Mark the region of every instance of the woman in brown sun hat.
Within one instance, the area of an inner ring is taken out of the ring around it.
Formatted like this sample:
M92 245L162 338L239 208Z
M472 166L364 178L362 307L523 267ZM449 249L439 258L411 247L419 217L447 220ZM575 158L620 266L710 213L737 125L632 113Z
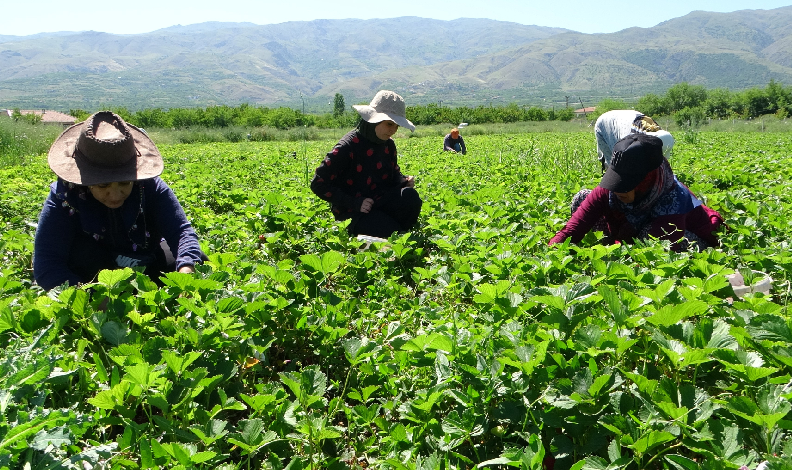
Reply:
M422 202L414 187L415 181L413 177L403 175L398 164L396 146L392 137L401 125L413 131L415 127L406 117L406 107L403 98L392 91L382 90L377 93L369 105L354 105L361 118L358 126L342 138L326 156L315 172L310 188L317 196L331 204L331 210L336 220L351 220L347 228L350 235L365 235L386 238L396 232L408 231L414 226L420 214Z
M74 285L93 281L100 270L127 267L143 267L145 273L156 280L159 273L169 271L194 272L194 266L207 259L200 248L197 237L174 193L159 176L163 170L163 160L156 146L143 131L123 121L121 117L109 111L101 111L64 131L53 144L48 155L49 166L58 177L51 187L40 216L35 238L33 264L35 281L46 290L66 283Z

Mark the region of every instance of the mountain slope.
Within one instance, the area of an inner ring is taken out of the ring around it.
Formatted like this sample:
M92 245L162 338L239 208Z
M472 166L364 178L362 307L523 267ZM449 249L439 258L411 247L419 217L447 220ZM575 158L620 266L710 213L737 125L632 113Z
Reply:
M591 35L576 33L561 34L514 49L482 57L438 64L428 67L393 70L374 76L335 84L320 91L324 95L340 90L361 94L374 83L381 87L403 88L417 95L436 96L453 95L460 86L475 87L488 90L490 96L499 94L515 96L541 90L543 95L553 91L557 96L563 93L626 96L664 89L674 83L686 81L712 87L742 88L766 85L771 78L784 83L792 83L792 29L792 6L771 10L749 10L731 13L694 12L686 16L662 23L652 28L631 28L616 33Z
M769 10L747 10L730 13L694 12L649 28L631 28L612 34L583 34L566 30L479 19L433 20L411 17L376 20L323 20L265 25L214 22L185 26L176 26L138 35L115 35L93 32L40 35L0 43L0 106L95 108L121 104L132 108L248 103L273 105L306 103L309 110L326 110L328 98L341 91L350 103L367 99L379 88L391 88L411 97L413 103L442 100L448 103L516 102L533 104L544 99L559 101L564 95L587 96L588 102L602 96L631 96L663 90L675 82L686 81L712 87L741 88L766 85L770 79L792 84L792 6Z
M406 17L386 20L322 20L259 26L246 23L212 23L163 29L146 34L124 36L86 31L67 36L51 36L0 44L0 100L44 98L41 87L63 91L77 106L97 101L97 90L108 91L99 99L128 101L132 94L146 101L134 103L135 107L176 103L274 102L311 94L329 84L357 77L375 74L394 68L425 65L474 57L519 46L566 30L486 20L464 19L445 21ZM85 93L71 94L70 88L83 89Z

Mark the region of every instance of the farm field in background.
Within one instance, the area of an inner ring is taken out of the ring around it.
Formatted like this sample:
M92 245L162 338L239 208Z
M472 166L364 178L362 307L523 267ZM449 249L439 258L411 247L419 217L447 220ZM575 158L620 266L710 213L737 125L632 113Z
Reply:
M375 468L429 470L495 466L528 469L732 469L769 460L771 469L792 468L792 319L789 308L792 267L792 133L693 133L678 137L671 163L678 178L724 216L731 231L722 235L723 247L699 253L672 253L660 243L602 247L591 233L580 246L546 246L568 218L570 198L582 187L595 187L600 174L591 133L549 133L467 136L467 156L440 152L438 137L397 139L402 171L415 176L424 205L416 231L365 250L332 219L325 204L307 189L314 169L334 141L162 145L167 180L182 203L210 259L195 275L169 273L162 288L132 270L104 271L95 284L45 293L30 283L34 225L53 176L43 156L0 171L0 468L177 468L236 469ZM725 277L738 269L749 283L772 277L771 293L736 298Z

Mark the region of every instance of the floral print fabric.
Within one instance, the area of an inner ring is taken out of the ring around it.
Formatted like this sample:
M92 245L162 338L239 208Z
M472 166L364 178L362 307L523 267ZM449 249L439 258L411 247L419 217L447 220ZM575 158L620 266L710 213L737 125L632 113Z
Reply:
M391 138L383 144L376 144L362 137L358 130L353 130L342 138L325 157L315 172L310 189L320 198L331 203L331 210L337 220L344 220L350 218L359 211L364 199L369 198L377 201L388 191L399 187L403 178L397 160L396 146Z

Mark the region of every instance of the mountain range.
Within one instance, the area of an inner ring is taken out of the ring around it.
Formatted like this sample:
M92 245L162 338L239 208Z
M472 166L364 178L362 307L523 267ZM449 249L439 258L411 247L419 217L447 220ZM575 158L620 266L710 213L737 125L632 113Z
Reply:
M0 36L0 107L96 109L109 106L125 106L131 109L249 103L259 105L304 107L308 111L331 111L333 94L342 92L348 103L367 101L379 89L393 89L407 97L410 104L440 102L448 105L475 104L589 105L605 97L630 98L650 92L662 92L674 83L685 81L706 86L739 89L766 85L771 79L792 84L792 6L769 10L746 10L729 13L696 12L646 28L630 28L610 34L585 34L568 30L484 19L437 20L414 17L367 20L322 20L265 25L212 22L167 28L143 34L119 35L91 31L44 33L28 36Z

